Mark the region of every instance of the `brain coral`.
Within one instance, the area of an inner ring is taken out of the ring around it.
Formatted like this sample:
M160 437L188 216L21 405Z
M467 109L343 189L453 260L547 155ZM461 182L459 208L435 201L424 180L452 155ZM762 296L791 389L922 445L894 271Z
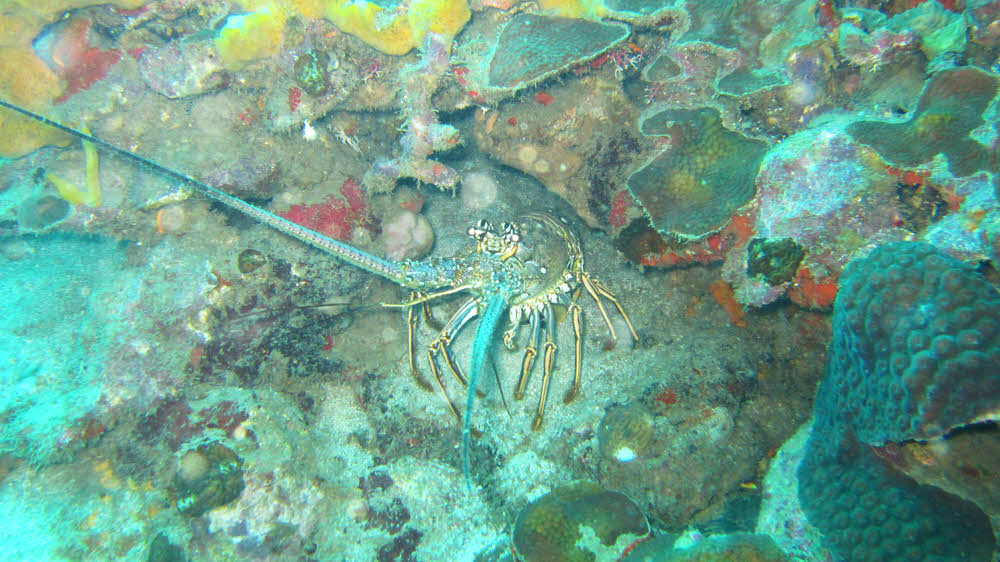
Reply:
M877 446L889 441L934 438L1000 406L1000 380L995 371L1000 362L1000 295L985 279L959 261L921 243L899 243L882 246L865 259L852 262L846 267L840 290L847 293L838 301L834 319L834 337L827 374L838 387L839 408L860 440Z
M1000 381L995 370L1000 363L1000 293L970 268L924 243L901 242L880 246L867 258L855 260L845 267L833 317L834 337L828 351L826 373L817 393L813 429L799 473L799 498L810 521L822 531L829 547L847 560L988 560L995 543L987 517L972 504L928 486L919 485L877 457L872 447L895 441L933 438L997 411L1000 406Z
M521 559L528 562L558 560L567 562L595 560L591 547L604 548L585 544L587 534L593 535L603 547L613 547L618 553L636 539L648 533L649 526L640 508L623 494L606 490L594 483L581 481L557 488L525 507L518 516L512 531L512 543Z

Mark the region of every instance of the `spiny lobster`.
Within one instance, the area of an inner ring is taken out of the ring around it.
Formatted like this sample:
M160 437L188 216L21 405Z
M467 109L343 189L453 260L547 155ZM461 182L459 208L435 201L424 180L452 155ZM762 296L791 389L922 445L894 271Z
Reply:
M611 302L626 323L633 344L638 340L634 327L613 293L584 270L582 249L578 237L561 221L545 213L528 213L515 223L503 223L499 230L482 220L467 231L476 244L468 251L455 257L389 261L318 233L230 195L217 188L96 137L0 99L1 106L58 129L103 149L131 160L174 179L212 199L281 232L335 256L345 262L413 290L410 301L397 306L408 307L410 367L414 377L423 388L431 388L417 371L415 335L417 321L416 306L447 295L466 292L470 295L427 347L427 356L434 377L453 414L463 421L461 463L466 482L471 489L470 453L473 409L482 368L493 347L495 332L506 312L510 323L502 337L507 348L515 350L518 327L527 323L529 334L514 399L521 399L541 344L543 360L542 388L532 428L541 426L556 350L553 329L556 321L553 305L565 306L573 324L575 339L574 380L563 402L573 401L580 388L582 352L582 311L576 300L582 289L594 299L614 342L617 337L603 300ZM478 316L479 321L473 340L470 367L467 378L452 358L450 344L465 325ZM466 389L464 416L446 394L438 360L442 361Z

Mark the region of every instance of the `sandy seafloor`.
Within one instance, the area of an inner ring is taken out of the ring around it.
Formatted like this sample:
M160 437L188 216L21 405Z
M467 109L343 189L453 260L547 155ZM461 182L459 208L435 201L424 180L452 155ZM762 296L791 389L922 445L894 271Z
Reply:
M783 300L730 315L712 295L722 264L694 264L666 270L642 267L626 259L603 228L588 226L573 207L535 179L479 151L473 139L487 109L475 107L439 113L440 121L456 126L464 143L435 157L462 175L484 173L499 185L495 200L471 202L460 194L403 179L393 193L365 193L365 216L352 217L351 243L376 255L387 251L383 233L398 209L414 203L435 233L431 257L468 252L467 228L483 218L497 223L541 210L566 219L582 242L586 270L615 294L640 337L633 346L621 316L605 301L619 341L612 346L598 307L585 292L578 297L583 313L582 389L572 404L561 403L572 379L574 334L566 309L557 307L555 367L542 427L531 430L541 383L540 355L522 401L512 399L523 357L525 325L516 352L497 345L486 367L473 418L472 489L467 489L460 462L461 427L438 392L418 388L408 366L406 312L380 304L407 302L410 292L180 188L177 182L123 158L100 153L101 206L61 204L47 172L85 186L85 160L78 141L2 161L0 172L0 483L0 560L512 560L511 530L524 507L559 486L583 480L623 493L641 509L654 535L754 532L763 494L763 478L778 449L809 419L830 333L830 311L804 308ZM293 205L321 204L347 180L360 180L377 157L397 153L400 120L392 108L339 110L315 120L315 139L296 127L269 129L259 82L212 89L179 100L149 90L127 60L55 109L56 117L75 126L82 117L95 135L283 214ZM417 360L424 377L431 381L425 349L435 334L422 317L417 335ZM457 363L468 364L475 323L462 330L452 346ZM431 301L434 319L445 321L465 299L457 295ZM442 379L461 410L466 395L446 369ZM239 271L249 249L262 257L259 268ZM623 551L609 548L600 559L616 559ZM551 91L579 79L570 72ZM606 68L608 82L621 77Z

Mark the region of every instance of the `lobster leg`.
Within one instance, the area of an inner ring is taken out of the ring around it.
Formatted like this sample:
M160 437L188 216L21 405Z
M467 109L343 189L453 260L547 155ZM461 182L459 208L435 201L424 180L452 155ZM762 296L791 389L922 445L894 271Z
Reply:
M605 286L597 280L592 279L592 283L599 294L613 303L625 322L629 330L634 343L637 343L639 339L635 330L628 316L614 294Z
M537 356L541 322L539 310L532 308L529 317L529 339L525 349L525 353L522 362L521 372L517 387L515 388L514 399L519 400L523 398L526 384L536 356Z
M544 351L542 387L539 398L537 412L532 424L532 430L536 430L541 427L554 361L556 346L553 335L554 313L550 304L546 303L543 309L543 320L545 324L545 341L543 347Z
M574 329L575 343L574 378L572 387L564 395L563 402L568 403L575 399L579 391L581 376L582 352L582 328L581 307L574 302L569 305L569 311L571 315Z
M456 334L473 318L477 315L477 299L468 299L448 321L437 337L428 345L427 354L429 364L436 382L450 409L457 419L462 420L455 405L448 395L441 376L441 371L437 363L437 355L442 355L447 366L463 387L469 386L467 381L452 359L448 350L448 346Z
M408 316L407 320L408 328L408 354L411 373L417 385L425 390L429 391L433 390L431 386L420 372L417 366L415 353L416 347L416 337L417 317L413 306L408 307Z
M597 304L600 312L609 330L613 343L617 342L617 335L604 306L601 297L604 297L613 303L625 321L627 325L634 343L638 342L638 337L630 320L615 296L602 284L585 273L581 272L579 278L584 287Z
M503 333L503 340L506 348L512 351L517 349L516 336L519 328L522 322L522 312L520 307L512 307L510 311L510 323L509 328Z

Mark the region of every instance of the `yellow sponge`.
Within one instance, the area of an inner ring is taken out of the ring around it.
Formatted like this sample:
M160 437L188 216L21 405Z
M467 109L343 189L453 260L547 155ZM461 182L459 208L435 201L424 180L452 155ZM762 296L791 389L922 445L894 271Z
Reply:
M548 15L585 19L593 21L600 21L602 17L606 15L608 11L602 0L538 0L539 9L544 13Z
M215 41L217 51L225 66L233 70L238 70L248 63L278 53L282 42L282 32L286 19L285 11L281 7L271 3L265 3L255 11L245 14L229 16Z
M98 207L103 202L103 197L99 182L99 174L97 148L90 142L82 141L85 158L85 184L83 188L71 183L52 173L48 173L44 176L56 187L61 197L68 202L74 205L81 203L91 207ZM80 130L89 135L90 131L86 125L81 125Z
M26 0L8 0L3 3L13 5L9 8L11 12L31 12L51 22L69 11L84 7L105 4L110 4L120 8L129 9L137 9L149 1L146 0Z
M12 102L37 111L44 111L62 88L60 80L35 54L29 45L0 47L0 96ZM51 127L46 126L7 110L0 110L0 156L10 158L20 157L46 145L53 144L64 146L70 143L71 137Z
M392 55L402 55L421 45L427 32L438 33L450 39L456 35L468 21L471 15L467 0L412 0L401 10L387 10L367 0L335 0L328 3L324 15L340 29L355 36L384 53Z

